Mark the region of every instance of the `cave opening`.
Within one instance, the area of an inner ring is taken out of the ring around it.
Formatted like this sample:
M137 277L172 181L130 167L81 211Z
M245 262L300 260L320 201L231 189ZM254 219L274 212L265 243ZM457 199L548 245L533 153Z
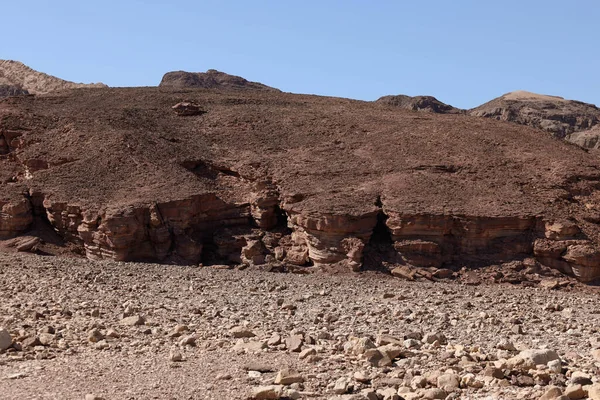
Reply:
M388 216L384 211L380 196L378 196L375 203L379 210L376 217L377 219L370 238L365 247L363 255L363 269L368 270L389 271L390 267L388 265L396 262L397 253L393 246L394 243L391 232L387 224Z

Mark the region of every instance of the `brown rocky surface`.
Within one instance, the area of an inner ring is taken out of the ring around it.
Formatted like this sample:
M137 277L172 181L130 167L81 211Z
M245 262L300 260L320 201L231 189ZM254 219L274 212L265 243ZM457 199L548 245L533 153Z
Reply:
M244 78L212 69L210 69L205 72L197 72L175 71L169 72L164 75L159 85L162 87L185 88L223 89L256 90L275 91L279 90L257 82L250 82Z
M465 113L465 110L459 109L444 103L432 96L418 96L396 95L388 95L380 98L375 101L377 103L398 107L409 110L416 111L422 111L445 114L460 114Z
M597 125L592 128L587 130L572 133L566 137L566 140L570 142L580 146L584 148L597 150L600 149L600 125Z
M237 270L89 260L0 253L0 392L3 399L252 399L302 399L359 400L423 399L556 399L562 393L574 398L599 398L600 339L597 288L574 284L561 289L484 281L479 286L449 280L407 282L370 271L361 274L311 275L269 273L252 268Z
M11 97L0 102L0 235L5 239L24 234L44 239L34 246L37 252L82 254L91 259L137 260L230 266L257 265L290 270L309 267L331 271L346 271L373 268L408 276L439 276L468 267L503 265L514 261L526 268L551 267L589 282L599 276L600 160L575 146L560 142L536 129L465 116L416 113L359 101L265 91L229 91L159 87L147 88L78 90L35 97ZM202 111L199 115L177 115L172 106L186 103ZM16 251L23 243L11 241L0 244L3 249Z
M555 137L564 138L571 133L589 129L600 122L600 109L595 105L573 100L567 100L561 97L544 95L523 91L514 91L467 111L470 115L517 123L530 126L548 131Z
M15 87L26 91L31 94L44 94L52 91L68 89L92 87L106 87L106 85L99 83L86 84L67 81L35 70L18 61L8 60L0 60L0 97L3 97L3 93L9 92L1 90L3 85ZM13 93L10 95L19 94L25 94L23 93Z

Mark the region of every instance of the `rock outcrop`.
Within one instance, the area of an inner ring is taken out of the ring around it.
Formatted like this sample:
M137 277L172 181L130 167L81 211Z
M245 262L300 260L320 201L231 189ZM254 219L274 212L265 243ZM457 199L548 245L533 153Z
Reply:
M375 101L377 103L393 106L414 111L421 111L445 114L460 114L465 113L465 110L459 109L444 103L432 96L419 96L395 95L388 95L380 98Z
M536 94L524 91L515 91L504 95L468 111L469 115L477 116L526 125L550 132L554 137L564 138L571 133L589 129L600 122L600 109L592 104L571 100L567 100L561 97Z
M26 95L30 93L26 90L16 85L8 84L0 84L0 98L11 96L22 95Z
M26 94L24 93L14 93L14 87L32 94L42 94L58 90L89 87L93 88L106 87L106 85L99 83L86 84L67 81L32 69L21 62L10 60L0 60L0 97L3 97L2 85L13 87L13 93L10 95L19 94Z
M205 72L197 72L175 71L166 73L163 77L159 85L162 87L187 88L222 89L255 90L270 91L279 91L279 90L257 82L251 82L241 77L232 75L212 69L210 69Z
M591 149L600 149L600 125L596 125L591 129L572 133L566 137L566 140L584 148Z
M260 91L185 91L186 101L206 113L188 118L179 117L171 108L182 101L180 90L166 87L59 92L41 97L19 96L0 102L0 172L0 234L4 239L28 232L35 220L49 225L65 242L91 259L140 260L187 263L265 265L294 268L310 267L333 271L356 271L366 267L393 270L403 267L458 269L467 266L493 265L528 259L589 281L600 277L600 159L579 148L556 140L537 129L456 115L421 114L365 102Z

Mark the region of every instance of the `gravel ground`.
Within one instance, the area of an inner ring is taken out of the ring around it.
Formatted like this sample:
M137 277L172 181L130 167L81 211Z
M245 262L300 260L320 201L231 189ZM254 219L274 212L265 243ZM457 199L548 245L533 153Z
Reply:
M372 272L354 275L288 274L134 263L100 262L66 258L0 254L0 399L246 399L250 398L375 399L526 399L585 398L600 399L600 384L596 384L600 363L600 318L597 293L594 289L565 291L505 284L471 286L452 282L409 282Z

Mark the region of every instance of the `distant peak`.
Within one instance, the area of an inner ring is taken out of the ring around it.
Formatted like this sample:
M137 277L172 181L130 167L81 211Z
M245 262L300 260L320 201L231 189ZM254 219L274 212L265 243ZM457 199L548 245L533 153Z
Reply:
M107 87L101 83L85 84L68 81L34 70L20 61L10 60L0 60L0 85L4 85L21 88L32 94L42 94L58 90L89 87Z
M538 100L559 101L567 101L563 97L540 94L522 90L518 90L516 91L510 92L500 97L509 100Z
M214 69L209 69L205 72L198 72L176 71L166 73L158 86L164 87L195 88L214 89L218 88L223 89L264 90L273 91L279 91L279 90L268 86L258 82L251 82L242 77L228 74Z

